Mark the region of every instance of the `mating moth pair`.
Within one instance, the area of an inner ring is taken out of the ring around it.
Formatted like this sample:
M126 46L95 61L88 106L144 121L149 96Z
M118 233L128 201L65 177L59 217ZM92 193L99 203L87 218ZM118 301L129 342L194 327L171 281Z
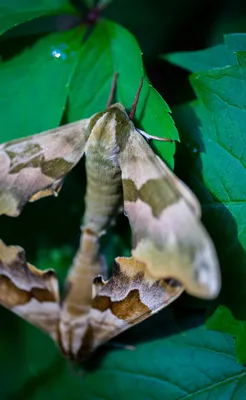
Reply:
M213 298L218 294L220 287L220 277L217 259L213 244L200 220L201 215L199 202L191 191L185 186L153 151L146 140L150 135L136 129L132 121L137 98L129 117L121 103L117 103L89 118L29 137L0 145L0 214L18 216L25 203L48 195L57 194L65 177L85 154L86 160L87 188L85 202L86 208L80 246L68 275L66 285L68 289L61 303L57 279L54 270L40 271L27 262L24 250L16 246L7 246L0 241L0 303L46 332L57 342L61 350L70 360L80 361L86 359L98 346L168 305L178 297L184 289L189 293L198 297ZM111 278L105 282L102 276L105 272L105 263L100 254L100 237L123 205L131 227L133 240L132 257L116 257Z

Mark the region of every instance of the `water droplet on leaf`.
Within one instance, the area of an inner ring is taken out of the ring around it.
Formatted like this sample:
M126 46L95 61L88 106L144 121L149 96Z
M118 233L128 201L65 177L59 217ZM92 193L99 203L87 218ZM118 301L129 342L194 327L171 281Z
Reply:
M52 46L51 49L51 54L53 58L61 59L62 60L66 60L71 53L72 53L69 49L67 45L68 44L62 43L60 45L56 46Z

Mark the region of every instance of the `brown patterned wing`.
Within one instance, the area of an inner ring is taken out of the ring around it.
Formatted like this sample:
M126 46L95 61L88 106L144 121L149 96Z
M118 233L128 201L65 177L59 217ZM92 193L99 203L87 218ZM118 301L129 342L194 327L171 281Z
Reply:
M68 173L77 163L83 155L89 134L88 125L90 119L86 119L22 139L5 143L0 146L0 215L5 214L11 216L18 216L27 201L33 201L45 196L52 195L56 195L60 188L63 180Z
M50 335L56 340L57 332L57 325L60 314L58 283L54 270L50 270L43 271L39 270L27 262L24 250L20 247L16 246L6 246L0 239L0 304L9 309L24 319L43 330Z
M174 278L181 282L189 293L198 297L213 298L217 296L220 289L220 273L216 254L213 243L200 220L200 205L195 196L154 153L146 141L137 130L132 129L128 135L122 138L120 145L119 163L121 168L122 174L124 205L125 212L129 219L133 234L133 246L132 255L141 262L145 263L148 271L155 279L162 278Z
M153 279L148 273L144 264L137 261L133 258L118 257L114 265L112 277L105 283L100 276L94 279L94 283L96 296L92 299L92 307L88 315L87 324L87 328L82 339L81 346L76 357L79 360L88 358L89 354L99 346L117 335L142 321L167 306L183 293L183 288L177 281L173 280L166 281L162 279L158 280Z

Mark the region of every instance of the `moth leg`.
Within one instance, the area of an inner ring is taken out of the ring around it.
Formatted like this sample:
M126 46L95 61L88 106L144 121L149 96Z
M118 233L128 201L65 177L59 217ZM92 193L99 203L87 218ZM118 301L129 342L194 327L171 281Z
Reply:
M149 134L144 131L137 128L136 130L144 137L146 138L144 139L151 140L155 140L167 142L174 142L174 140L169 138L164 138L152 135Z

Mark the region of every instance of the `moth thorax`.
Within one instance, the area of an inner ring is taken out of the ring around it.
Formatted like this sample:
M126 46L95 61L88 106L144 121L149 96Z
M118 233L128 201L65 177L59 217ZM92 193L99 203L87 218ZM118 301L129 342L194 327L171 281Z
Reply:
M99 235L107 228L122 204L122 187L121 172L119 168L115 163L113 158L106 157L105 154L101 154L91 153L86 160L87 184L85 200L86 210L83 223L85 228L89 229Z

